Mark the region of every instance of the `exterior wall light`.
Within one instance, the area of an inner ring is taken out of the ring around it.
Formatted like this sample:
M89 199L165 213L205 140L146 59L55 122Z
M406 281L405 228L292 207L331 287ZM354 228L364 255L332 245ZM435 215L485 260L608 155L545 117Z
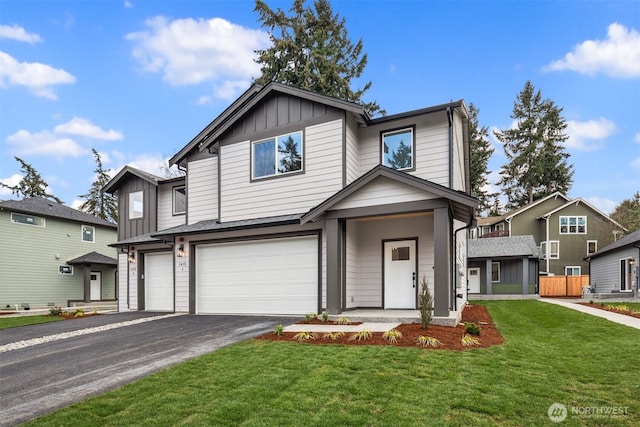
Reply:
M184 245L182 244L180 244L178 248L177 255L177 257L184 257Z
M135 253L134 251L130 251L128 259L129 263L133 263L132 264L136 262Z

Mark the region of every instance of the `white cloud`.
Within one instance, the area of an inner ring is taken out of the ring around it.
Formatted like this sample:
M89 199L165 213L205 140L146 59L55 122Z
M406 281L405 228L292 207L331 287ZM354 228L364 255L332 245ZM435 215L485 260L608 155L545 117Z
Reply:
M6 185L10 186L14 186L18 185L21 180L22 180L23 176L19 174L14 174L7 178L1 178L0 181L1 182ZM13 195L11 190L4 187L0 187L0 197L14 196L16 195Z
M232 91L238 91L241 84L247 86L251 78L259 76L260 66L255 61L255 50L262 49L269 45L269 38L266 32L242 27L220 18L204 19L194 19L190 18L170 20L159 15L146 21L146 30L129 33L126 38L134 43L132 54L146 72L162 73L164 80L174 86L198 84L204 82L213 82L215 95L227 99L235 97L228 94Z
M640 133L636 133L634 137L634 141L637 143L640 143Z
M197 100L197 104L200 105L208 105L212 104L213 100L212 96L204 95Z
M618 203L609 199L596 197L586 197L587 202L603 212L609 215L614 210Z
M23 28L17 25L0 25L0 38L12 39L12 40L34 44L43 41L39 34L35 33L29 33Z
M640 33L634 29L629 29L618 23L613 23L608 28L608 37L604 40L587 40L576 46L574 51L567 53L563 59L556 60L542 68L545 72L568 70L591 76L601 73L614 77L631 78L640 78Z
M159 176L164 176L164 172L162 169L163 161L164 163L167 159L159 154L139 154L134 160L129 162L128 165L133 167L147 172Z
M566 131L569 137L565 144L567 148L583 151L591 151L604 148L604 140L614 133L617 129L616 125L608 119L602 117L596 120L590 120L581 122L572 120L567 121L567 127Z
M217 98L225 100L232 101L236 98L236 94L244 90L249 87L251 83L250 80L239 80L235 81L231 80L227 80L220 84L215 87L214 93Z
M639 168L640 170L640 158L637 158L631 162L631 166L635 168Z
M57 125L53 131L57 134L63 134L81 136L93 139L104 140L122 140L123 136L121 133L112 129L105 131L85 118L75 117L67 123Z
M62 84L71 84L75 82L75 77L66 71L61 69L57 69L45 64L37 63L20 62L4 52L0 51L0 89L12 85L23 86L29 89L34 95L54 100L57 98L52 86Z
M124 7L127 8L133 8L134 5L133 4L131 1L124 1Z
M70 156L78 157L88 152L72 139L66 137L62 137L46 130L41 132L31 133L25 130L20 130L5 139L15 147L13 151L17 156L36 155L41 155L59 158Z

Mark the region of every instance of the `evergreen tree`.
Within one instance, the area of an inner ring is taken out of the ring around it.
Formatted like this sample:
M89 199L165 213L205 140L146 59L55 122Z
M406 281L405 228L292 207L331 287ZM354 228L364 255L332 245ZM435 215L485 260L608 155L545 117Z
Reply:
M407 168L411 167L412 163L412 148L408 145L404 143L404 140L401 140L398 145L397 149L392 151L391 157L388 160L388 166L394 169L398 170Z
M113 195L105 193L102 190L111 179L103 167L100 154L92 147L92 151L97 165L94 171L96 174L95 180L92 184L88 193L83 195L77 196L86 200L80 205L78 209L84 212L111 222L117 223L118 219L118 215L117 198Z
M640 190L634 194L632 198L623 200L614 210L611 214L610 217L625 228L630 232L640 229Z
M64 202L52 194L47 193L48 184L44 181L39 173L29 164L17 156L13 156L21 165L20 169L24 174L24 175L20 182L15 186L10 186L0 182L0 186L11 190L13 195L21 195L25 198L36 197L42 197L56 201L56 202L61 204Z
M542 98L540 90L536 91L531 82L527 81L522 91L518 94L511 117L516 123L515 128L494 132L495 136L504 144L505 154L509 162L502 166L500 184L507 199L507 210L515 209L557 191L567 194L572 184L573 166L567 163L568 156L561 144L569 138L565 132L567 125L561 114L562 110L551 100Z
M272 46L266 49L256 51L262 74L255 82L262 85L275 81L322 94L357 103L362 103L361 98L372 85L371 80L355 91L351 89L352 80L361 77L368 60L363 52L362 38L355 45L350 41L345 25L345 20L334 13L328 0L317 0L313 1L314 9L305 6L306 0L293 0L293 4L288 14L278 8L272 11L263 0L256 0L255 11L259 13L262 26L269 29ZM385 114L378 104L374 101L362 104L370 115Z
M290 136L284 141L283 145L278 147L280 167L279 165L279 172L282 173L301 170L301 156L298 150L298 143L295 142L292 136Z
M487 127L480 127L478 117L479 111L472 102L469 106L469 130L470 152L470 176L471 194L478 199L479 203L478 212L485 212L491 209L491 197L495 195L483 189L488 183L487 177L490 172L488 169L488 163L490 158L494 151L488 139L488 132Z

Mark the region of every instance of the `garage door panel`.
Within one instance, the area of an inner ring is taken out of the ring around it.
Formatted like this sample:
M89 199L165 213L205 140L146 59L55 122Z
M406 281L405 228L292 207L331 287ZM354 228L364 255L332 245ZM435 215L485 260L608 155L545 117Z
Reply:
M245 313L268 314L302 314L317 310L318 269L317 236L300 237L199 246L196 251L197 312L202 313Z
M149 253L145 255L145 310L150 311L173 311L173 267L172 262L173 258L171 253Z

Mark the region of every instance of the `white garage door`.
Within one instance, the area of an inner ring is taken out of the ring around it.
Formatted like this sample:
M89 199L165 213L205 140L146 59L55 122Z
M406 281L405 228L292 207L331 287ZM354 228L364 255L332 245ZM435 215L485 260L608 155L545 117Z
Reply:
M196 309L198 313L215 314L303 314L318 311L318 247L316 235L302 237L274 239L198 246L196 250Z
M172 253L149 253L145 255L145 274L144 278L145 282L145 311L174 311L173 282L173 271L172 264L173 260Z

